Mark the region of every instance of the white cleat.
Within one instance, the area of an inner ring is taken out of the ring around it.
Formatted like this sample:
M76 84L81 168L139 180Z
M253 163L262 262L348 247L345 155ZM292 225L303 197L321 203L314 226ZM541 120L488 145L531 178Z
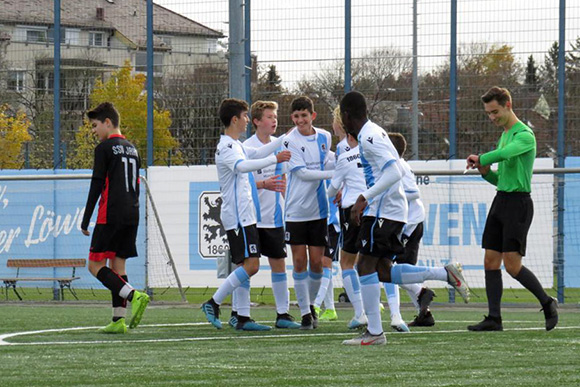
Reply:
M378 335L372 335L367 329L359 336L349 340L345 340L341 343L344 345L364 346L371 345L386 345L387 341L386 337L383 332Z
M368 321L366 316L363 312L362 315L358 317L353 317L349 323L347 324L348 329L358 329L364 327L368 325Z
M462 265L459 263L455 263L446 265L445 268L448 274L448 283L452 286L457 290L464 300L468 304L470 296L470 291L468 286L463 276L462 271Z
M391 323L390 325L392 329L398 332L404 333L408 333L411 331L410 330L407 325L403 320L400 314L397 316L391 317Z

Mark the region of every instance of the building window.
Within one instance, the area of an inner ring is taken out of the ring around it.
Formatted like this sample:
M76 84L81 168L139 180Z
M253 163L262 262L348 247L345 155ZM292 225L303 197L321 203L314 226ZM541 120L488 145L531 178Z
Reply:
M26 30L26 42L32 43L45 42L46 42L46 30L38 30L34 29L36 30Z
M14 91L19 92L23 92L24 90L25 82L24 84L25 76L25 72L23 71L9 71L8 76L8 89Z
M144 51L138 51L136 54L135 67L135 71L140 72L147 72L147 53ZM162 73L163 57L163 53L154 53L154 57L153 70L156 75Z
M89 32L89 46L93 46L100 47L104 46L104 33L100 32Z
M47 31L48 42L53 43L54 43L54 32L55 32L53 27L49 27ZM64 44L66 39L66 30L65 28L61 28L60 39L61 44Z
M156 36L164 43L162 44L166 47L172 47L172 37L170 36Z

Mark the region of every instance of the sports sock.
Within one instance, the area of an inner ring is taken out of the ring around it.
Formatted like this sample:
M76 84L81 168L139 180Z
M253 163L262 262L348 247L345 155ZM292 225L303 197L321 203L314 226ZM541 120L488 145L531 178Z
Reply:
M134 289L126 282L115 272L108 267L105 266L99 270L96 277L101 283L115 294L117 294L122 298L131 300Z
M314 301L314 306L320 308L326 296L327 290L332 277L332 273L329 268L323 267L323 274L320 283L319 288Z
M289 309L289 294L288 289L287 276L286 272L279 273L271 272L272 288L275 300L277 312L279 314L283 314L288 313Z
M541 284L533 272L532 272L524 266L522 266L520 272L514 278L519 282L527 289L534 294L539 301L541 305L545 305L546 303L550 302L550 298L544 290Z
M395 284L416 283L421 283L428 280L438 280L447 282L447 272L444 267L434 268L419 266L415 266L407 264L396 264L391 269L391 282Z
M243 316L250 317L250 279L248 278L247 280L241 283L239 287L234 290L236 301L237 310L238 316Z
M297 300L300 310L302 317L310 312L310 303L308 283L308 271L303 272L299 273L293 271L294 286Z
M227 296L232 293L234 289L238 287L243 282L250 278L249 276L243 267L239 267L232 272L220 286L214 294L213 298L216 304L220 305Z
M335 309L334 300L334 290L332 274L332 270L330 270L331 274L328 286L324 300L324 304L326 309L330 309L333 310Z
M361 288L361 292L364 308L368 321L368 330L370 334L377 335L383 332L379 303L380 303L380 285L378 275L376 272L371 274L360 277Z
M321 273L313 272L309 270L308 273L308 282L309 296L310 302L313 302L317 296L321 284L322 276L323 278L323 273Z
M418 299L421 291L423 287L419 284L401 284L399 286L407 291L411 300L417 311L419 311L420 306L419 305Z
M388 303L391 316L391 320L395 316L400 317L400 299L399 288L397 285L390 283L384 283L384 288Z
M361 287L359 277L357 272L353 269L347 269L342 272L343 281L343 285L353 308L355 313L355 317L360 317L364 311L363 308L361 294Z
M488 300L489 316L498 318L501 317L501 300L503 291L503 287L502 276L501 270L485 270L485 274L486 292Z
M122 318L126 317L126 312L127 300L121 297L115 292L111 292L112 298L112 310L113 314L112 321L115 322ZM128 284L128 275L122 275L121 278Z

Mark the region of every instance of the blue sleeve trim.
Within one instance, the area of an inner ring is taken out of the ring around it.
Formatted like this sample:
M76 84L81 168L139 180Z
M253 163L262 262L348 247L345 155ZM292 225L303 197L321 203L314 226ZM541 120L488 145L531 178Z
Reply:
M392 159L385 163L385 164L381 169L381 171L383 171L388 167L395 162L396 162L396 159Z

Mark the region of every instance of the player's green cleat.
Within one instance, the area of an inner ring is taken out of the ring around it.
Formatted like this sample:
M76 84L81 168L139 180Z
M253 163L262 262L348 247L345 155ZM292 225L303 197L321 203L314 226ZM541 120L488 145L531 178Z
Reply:
M127 327L125 322L125 318L122 318L118 320L110 323L106 326L102 328L98 329L100 333L113 334L123 334L127 333Z
M130 329L133 329L137 327L141 321L143 315L147 307L150 300L149 296L145 293L139 292L135 290L133 296L131 303L132 315L131 320L129 326Z
M385 308L382 302L379 302L379 306L381 314L382 313L384 313L385 309Z
M325 321L333 321L338 320L338 317L336 311L333 309L327 309L320 315L319 319Z

